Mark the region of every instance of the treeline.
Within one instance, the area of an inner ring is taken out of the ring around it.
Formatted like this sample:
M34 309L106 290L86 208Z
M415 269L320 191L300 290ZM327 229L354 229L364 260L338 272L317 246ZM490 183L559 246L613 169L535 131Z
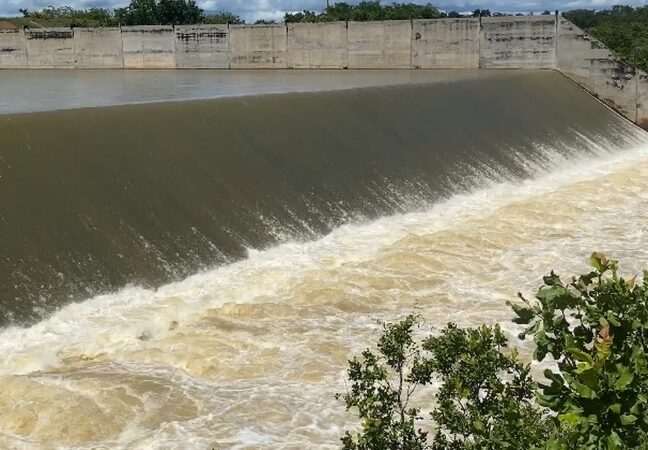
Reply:
M35 11L20 9L22 17L6 19L18 26L69 27L102 27L124 25L172 25L202 23L223 24L241 24L246 22L239 16L227 11L207 13L197 5L196 0L132 0L128 6L114 9L102 8L76 9L68 6L60 7L51 6ZM455 11L443 12L431 4L397 3L383 4L378 0L369 0L353 5L343 2L336 3L320 11L305 11L285 14L284 22L368 21L450 18L505 16L505 13L493 12L487 9L477 9L465 15ZM260 20L254 23L273 23L275 22ZM542 14L551 14L548 10Z
M590 10L575 10L564 13L566 18L601 41L623 58L644 70L648 70L648 5L635 8L628 6L616 6L609 10L598 11Z
M293 22L318 22L341 21L373 21L450 18L487 17L497 17L514 15L498 12L492 12L488 9L477 9L467 14L463 14L456 11L442 12L430 3L424 5L409 3L395 3L383 5L379 0L361 1L356 6L345 3L337 3L328 7L321 12L307 11L285 14L284 21L288 23ZM553 14L549 11L545 11L541 14ZM515 15L521 16L525 14L519 13Z
M21 26L39 26L52 27L56 26L75 27L103 27L123 25L172 25L206 23L239 24L245 22L238 16L229 12L220 12L208 14L196 4L195 0L132 0L128 6L112 10L105 8L75 9L69 6L59 7L50 6L37 11L31 11L27 9L19 9L23 17L16 19L4 19Z

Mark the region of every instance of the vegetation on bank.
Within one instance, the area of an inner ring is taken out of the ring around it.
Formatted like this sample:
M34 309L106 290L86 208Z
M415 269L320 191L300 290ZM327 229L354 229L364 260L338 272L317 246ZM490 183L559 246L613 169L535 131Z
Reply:
M598 39L623 58L644 70L648 71L648 6L642 6L635 8L628 6L616 6L609 10L596 11L583 9L566 12L563 16Z
M487 9L477 9L467 14L463 14L456 11L442 12L430 3L426 4L401 3L383 4L378 0L362 1L355 5L344 3L337 3L324 9L322 12L306 11L285 14L284 22L311 22L348 21L372 21L395 20L449 18L484 17L514 15L497 12L492 12ZM541 14L552 14L548 10ZM521 16L525 14L515 14Z
M19 10L22 17L1 19L6 23L19 27L100 27L124 25L169 25L203 23L226 24L236 24L245 23L241 17L226 11L207 13L199 7L194 0L132 0L128 6L112 10L105 8L76 9L68 6L60 7L50 6L37 11ZM465 15L455 11L441 12L431 4L398 3L384 4L377 0L367 0L354 5L338 1L320 12L306 11L285 14L284 22L368 21L396 20L473 17L503 16L508 14L491 11L487 9L477 9ZM259 20L255 23L274 23L271 21ZM542 14L551 14L548 10Z
M226 11L208 14L198 6L195 0L132 0L127 7L112 9L94 7L87 9L76 9L68 6L58 7L50 6L37 11L32 11L25 9L19 9L21 17L1 19L6 23L10 23L18 27L28 26L33 28L44 27L106 27L124 25L172 25L206 23L223 24L237 24L245 22L238 16Z
M648 450L648 271L640 285L634 277L627 280L619 276L616 263L599 254L592 254L592 272L565 281L552 272L546 277L533 302L525 299L510 305L516 316L514 323L524 326L519 338L533 338L535 361L551 363L540 383L532 379L530 365L520 361L517 350L510 347L499 325L462 329L452 324L422 339L417 339L424 325L413 315L398 323L385 325L376 350L367 350L348 363L349 390L342 397L348 409L358 413L361 427L358 432L346 432L342 439L344 450L496 450L503 449L588 450ZM429 413L423 411L414 398L432 389L436 385L436 400ZM431 419L435 431L432 439L422 428L422 420Z

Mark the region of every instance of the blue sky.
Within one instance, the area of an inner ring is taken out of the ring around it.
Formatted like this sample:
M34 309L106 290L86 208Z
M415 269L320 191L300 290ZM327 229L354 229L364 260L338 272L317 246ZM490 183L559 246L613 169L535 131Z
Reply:
M479 0L433 0L429 2L444 10L468 11L478 8L490 9L505 12L521 12L581 8L590 8L597 9L609 7L615 4L624 4L636 6L643 6L648 5L648 0L628 0L624 1L590 0L494 0L487 1ZM205 10L227 10L235 13L247 20L266 19L280 20L286 11L299 11L304 9L315 10L323 9L327 0L197 0L198 4ZM16 15L19 8L38 9L50 5L60 6L65 5L81 8L96 6L112 8L127 5L130 0L0 0L0 15ZM429 0L397 0L398 2L405 1L412 1L416 3L427 3ZM358 0L347 0L347 3L357 3ZM391 3L391 0L382 0L386 3Z

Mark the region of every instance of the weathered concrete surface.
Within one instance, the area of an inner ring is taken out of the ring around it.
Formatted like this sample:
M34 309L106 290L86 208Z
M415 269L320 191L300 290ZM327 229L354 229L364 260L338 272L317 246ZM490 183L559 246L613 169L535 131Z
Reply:
M144 26L122 27L122 37L124 68L129 69L151 69L176 68L175 53L175 37L172 26L163 26L153 25L151 26Z
M71 28L49 28L47 29L28 29L24 31L26 40L28 68L59 68L74 69L76 65L75 61L74 32Z
M175 36L176 68L229 68L229 30L227 25L181 25L175 27Z
M556 67L556 16L525 16L523 17L485 17L481 19L480 48L480 68L489 68L543 69Z
M349 69L369 68L373 69L388 68L412 68L412 25L410 21L386 21L382 22L348 22L348 65Z
M76 63L76 68L95 68L106 69L123 68L122 40L120 28L79 28L74 30L74 40Z
M648 129L648 73L638 70L638 76L637 81L638 85L637 90L637 118L636 123L644 128Z
M345 22L330 22L326 23L289 23L287 29L289 67L300 69L343 69L348 67L347 27Z
M23 30L17 29L8 29L6 30L0 30L0 69L28 68L27 63L26 42Z
M230 29L230 68L275 68L288 68L287 31L284 25L232 25Z
M597 40L589 36L583 31L562 17L559 22L558 31L557 54L558 52L557 68L594 95L632 121L637 122L637 80L635 68L619 59L614 53Z
M440 69L449 68L479 68L479 49L480 27L479 19L436 19L434 20L413 20L412 63L414 68L436 68Z

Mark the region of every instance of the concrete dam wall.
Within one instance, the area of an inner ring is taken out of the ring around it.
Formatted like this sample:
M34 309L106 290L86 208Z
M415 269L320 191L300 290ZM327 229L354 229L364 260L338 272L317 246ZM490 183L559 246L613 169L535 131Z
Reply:
M117 28L0 30L0 68L13 69L35 68L100 69L187 69L200 68L225 69L557 69L628 119L644 127L648 127L648 75L623 61L603 45L560 16L515 17L366 22L301 23L281 25L230 25L142 26Z

